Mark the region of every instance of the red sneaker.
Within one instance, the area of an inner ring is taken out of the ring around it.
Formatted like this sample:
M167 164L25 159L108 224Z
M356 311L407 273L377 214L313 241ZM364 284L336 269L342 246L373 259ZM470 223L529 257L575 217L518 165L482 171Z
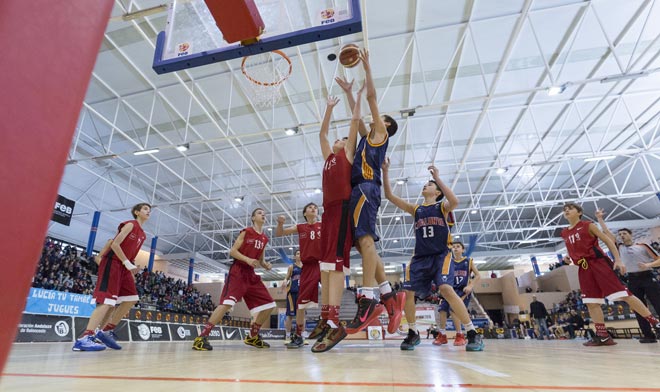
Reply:
M381 301L385 307L388 313L389 321L387 328L387 332L391 334L395 333L398 329L401 322L402 315L401 306L401 298L405 299L405 293L401 293L404 295L402 297L398 296L394 291L389 293L381 296Z
M433 343L431 344L439 346L444 344L448 344L447 336L445 334L439 333Z
M385 308L379 304L377 300L364 297L361 297L358 302L358 309L356 315L353 320L348 323L345 328L347 334L353 334L358 332L365 328L379 316Z
M467 344L467 341L462 333L457 333L455 339L453 346L462 346Z

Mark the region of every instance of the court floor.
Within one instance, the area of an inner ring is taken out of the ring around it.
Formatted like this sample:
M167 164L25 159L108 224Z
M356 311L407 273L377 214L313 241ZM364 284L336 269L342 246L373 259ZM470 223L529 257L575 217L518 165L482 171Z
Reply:
M618 346L591 348L582 347L582 340L570 341L486 340L486 352L465 352L463 347L433 346L430 340L424 340L414 351L400 351L398 341L373 342L365 341L345 341L328 353L312 354L309 349L287 350L281 341L271 341L272 348L261 350L247 346L239 341L214 342L214 350L209 352L192 351L190 342L172 343L126 343L122 351L86 352L71 352L71 343L15 344L0 382L1 391L173 391L343 391L608 391L660 391L658 368L660 361L660 344L642 344L632 340L618 340Z

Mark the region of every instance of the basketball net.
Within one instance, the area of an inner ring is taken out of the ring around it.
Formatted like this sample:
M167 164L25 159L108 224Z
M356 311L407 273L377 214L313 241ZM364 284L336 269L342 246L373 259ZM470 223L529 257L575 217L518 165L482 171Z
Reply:
M279 50L272 51L274 52L265 53L244 57L241 66L242 72L248 81L248 93L254 105L262 109L274 106L282 99L281 89L283 82L292 74L292 63L288 56Z

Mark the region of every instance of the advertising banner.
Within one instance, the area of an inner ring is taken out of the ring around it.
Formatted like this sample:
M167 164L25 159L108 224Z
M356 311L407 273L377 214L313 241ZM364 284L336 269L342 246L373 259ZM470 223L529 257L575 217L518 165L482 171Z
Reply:
M240 332L240 329L236 327L228 327L224 326L222 327L222 331L224 338L224 340L242 340L243 338Z
M286 331L283 329L261 329L260 333L262 337L262 339L267 340L285 340L286 338Z
M18 333L15 340L17 342L73 342L73 331L72 318L68 316L54 316L30 314L23 314L21 322L18 326Z
M198 336L197 329L194 325L174 324L169 324L170 332L173 341L177 341L194 340Z
M62 224L68 226L69 226L75 205L75 202L60 195L59 194L54 207L53 214L51 220Z
M131 338L133 342L148 341L170 341L170 336L168 326L162 323L154 323L129 321Z
M26 313L44 314L53 315L63 315L85 317L89 317L95 308L95 303L91 295L78 294L45 289L41 288L30 288L25 310Z

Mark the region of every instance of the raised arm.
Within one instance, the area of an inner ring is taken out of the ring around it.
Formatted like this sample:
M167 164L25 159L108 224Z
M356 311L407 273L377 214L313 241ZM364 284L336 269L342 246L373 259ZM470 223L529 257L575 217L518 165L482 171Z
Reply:
M399 208L403 210L413 216L415 212L415 205L407 202L401 198L397 196L392 193L391 187L389 179L389 171L390 161L389 157L386 157L383 162L382 167L382 171L383 187L386 198Z
M244 241L245 235L245 231L242 231L237 239L234 243L230 251L230 256L237 260L240 260L253 267L255 267L259 264L258 260L250 258L242 254L239 250L242 245Z
M598 238L605 243L608 248L613 255L615 260L614 263L614 269L619 270L621 274L626 274L626 269L621 260L618 250L614 241L600 230L598 228L593 222L589 226L589 233L594 236Z
M347 102L352 111L355 106L355 100L352 91L353 81L348 82L345 78L337 77L336 76L335 80L340 87L341 87L344 92L346 96ZM363 120L360 118L360 123L358 129L359 134L362 138L366 136L368 132L365 125Z
M319 135L320 141L320 145L324 161L332 154L332 148L328 138L329 128L333 110L336 105L339 101L338 97L328 96L326 103L326 108L323 121L321 127Z
M388 136L386 126L380 115L377 102L377 98L375 86L372 77L368 50L364 49L360 52L360 59L364 69L366 77L366 81L365 82L367 90L366 96L372 116L372 120L374 124L374 130L375 134L369 135L370 139L375 143L378 144L384 141Z
M357 134L361 119L361 98L365 88L365 84L364 83L358 92L355 106L353 110L349 131L349 135L344 148L346 157L348 159L349 163L353 164L354 158L357 142Z
M599 224L600 224L602 232L606 235L616 244L616 237L608 228L604 220L604 210L599 208L598 210L597 208L595 215Z
M284 215L280 215L277 219L278 224L277 224L275 232L275 237L276 237L293 234L298 232L297 227L296 225L285 228L283 226L286 219Z
M432 176L434 181L437 183L440 188L446 199L445 208L445 212L449 213L455 209L459 204L459 200L455 194L439 177L439 172L437 168L433 164L427 168Z

